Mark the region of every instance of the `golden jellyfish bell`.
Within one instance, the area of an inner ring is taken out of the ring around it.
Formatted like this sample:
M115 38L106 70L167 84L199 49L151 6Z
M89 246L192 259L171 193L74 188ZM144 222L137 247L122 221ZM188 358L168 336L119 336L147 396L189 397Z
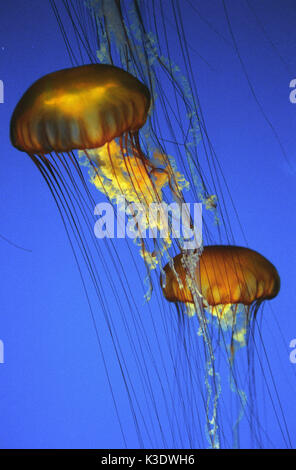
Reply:
M195 282L199 292L209 306L214 306L230 304L243 304L248 306L255 302L273 298L278 294L280 287L280 278L276 269L264 256L253 250L242 247L222 245L205 246L195 269ZM168 301L175 302L193 303L192 291L188 285L188 274L182 259L183 254L179 254L173 259L174 271L168 263L164 269L166 276L165 283L162 287L164 295Z
M128 132L134 133L140 129L145 123L150 104L150 93L147 87L136 78L127 72L117 67L105 64L91 64L62 70L48 74L37 81L27 90L15 108L11 121L11 141L15 147L30 154L47 154L53 152L68 152L75 149L90 149L97 148Z

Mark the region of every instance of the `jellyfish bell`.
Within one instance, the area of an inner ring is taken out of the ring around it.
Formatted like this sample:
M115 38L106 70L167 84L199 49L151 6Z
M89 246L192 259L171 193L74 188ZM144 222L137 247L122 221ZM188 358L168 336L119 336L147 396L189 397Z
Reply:
M196 267L196 281L202 296L205 300L207 305L212 306L241 303L245 305L250 305L254 302L261 301L274 298L278 294L280 287L280 279L276 268L263 256L257 252L248 248L224 245L215 245L211 246L205 246ZM174 302L184 302L193 303L192 293L189 286L186 283L186 269L182 260L183 254L179 254L173 259L174 269L168 263L164 269L166 276L165 284L163 287L163 292L167 300ZM175 270L181 280L181 285L174 273Z
M32 156L41 158L48 163L52 154L70 153L73 160L73 150L78 150L87 157L94 174L93 182L99 190L106 193L110 200L125 194L124 187L129 186L129 199L138 202L160 202L161 198L160 191L172 177L166 156L163 157L164 168L157 168L150 159L146 157L141 149L138 131L146 122L151 101L150 93L147 87L131 74L120 68L106 64L91 64L53 72L37 80L24 94L17 105L11 119L10 131L11 141L14 146ZM174 172L175 181L178 175Z
M50 164L56 167L53 156L57 157L61 164L65 165L65 152L72 161L77 159L72 151L77 150L84 152L98 180L103 181L105 176L117 181L119 186L126 176L123 171L123 165L118 165L114 160L135 157L141 160L143 170L148 173L149 160L145 157L140 147L138 131L145 124L151 100L148 88L132 75L120 68L106 64L91 64L53 72L37 80L24 94L17 105L11 118L10 133L12 143L16 148L29 154L38 166L43 162L46 166ZM108 186L97 186L106 193ZM129 178L133 183L133 175L129 173ZM126 161L124 167L128 168Z
M68 152L75 149L88 149L97 148L128 132L134 134L145 124L150 104L150 93L147 87L132 75L117 67L105 64L92 64L56 71L45 76L36 81L25 93L15 108L11 121L11 141L15 147L30 154L47 154L51 152Z
M171 302L180 302L188 306L188 311L191 312L198 307L194 293L198 293L199 303L213 316L218 317L219 325L225 328L230 327L236 340L244 345L251 311L256 314L259 307L262 302L276 297L280 288L280 278L276 269L270 261L256 251L243 247L223 245L205 246L197 262L193 263L193 271L190 270L189 255L179 254L169 263L164 267L165 277L162 281L162 290L166 299ZM243 321L238 318L244 312Z

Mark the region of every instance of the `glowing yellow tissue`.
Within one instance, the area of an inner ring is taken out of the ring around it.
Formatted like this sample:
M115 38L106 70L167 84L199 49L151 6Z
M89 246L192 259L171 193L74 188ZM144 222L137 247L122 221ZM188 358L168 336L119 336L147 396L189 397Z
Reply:
M89 155L96 165L97 169L94 174L92 180L95 186L111 200L115 202L119 196L124 196L128 202L140 203L148 206L152 203L162 202L162 189L168 182L168 178L166 172L152 170L144 160L136 156L124 155L120 147L115 140L99 148L90 151Z

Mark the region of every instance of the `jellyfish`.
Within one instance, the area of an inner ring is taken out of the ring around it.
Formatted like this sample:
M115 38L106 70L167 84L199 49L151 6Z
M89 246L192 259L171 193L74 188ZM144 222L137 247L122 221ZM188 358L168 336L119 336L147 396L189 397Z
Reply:
M190 256L183 253L179 254L164 268L165 278L162 282L164 297L171 302L181 302L186 304L189 312L194 311L194 304L195 300L194 293L198 293L198 304L204 308L213 316L217 317L220 324L226 328L231 326L232 336L231 350L234 351L233 340L244 345L248 325L252 314L256 315L262 302L276 297L280 288L280 278L276 269L266 258L256 251L243 247L224 245L205 246L202 253L191 270ZM239 330L237 327L239 323L238 318L243 311L244 321Z
M150 104L150 94L148 88L131 74L115 66L104 64L91 64L50 73L41 78L28 89L18 103L12 115L10 133L13 146L28 154L37 167L49 188L60 213L82 282L104 367L120 429L123 427L101 339L102 324L99 331L95 311L100 307L112 345L135 424L141 444L141 430L137 422L141 417L141 410L135 410L138 406L137 396L117 331L118 318L111 314L116 306L120 319L133 351L137 350L142 327L140 314L136 318L132 310L137 308L133 299L133 290L126 281L121 259L113 240L104 240L104 245L116 271L111 273L104 253L94 235L94 193L97 188L113 203L118 195L124 196L127 202L141 203L146 207L153 202L162 202L162 189L165 185L177 199L181 197L181 191L185 181L160 150L148 158L141 149L139 131L146 121ZM141 241L141 253L149 274L150 267L157 264L154 254L157 250L156 240L154 253L150 255ZM135 369L147 387L150 377L137 356ZM147 397L147 407L157 413L153 392L150 388L151 397ZM114 297L108 297L105 286L109 283ZM128 320L122 305L124 301L130 309ZM151 442L151 431L145 429ZM143 351L145 338L139 345ZM87 163L88 175L83 174ZM133 338L130 330L139 335ZM117 293L121 286L121 296ZM126 436L122 430L124 443ZM94 185L89 185L89 178Z
M162 188L168 185L177 200L181 200L181 193L185 178L170 165L165 156L159 152L154 152L154 160L145 156L141 148L138 131L145 124L150 106L150 93L147 87L132 75L117 67L105 64L91 64L83 66L62 70L46 75L33 84L23 96L16 107L11 120L11 141L15 147L28 153L36 162L41 159L46 165L50 164L50 158L54 153L63 166L66 160L77 162L73 150L78 150L82 161L85 156L89 167L92 183L114 203L120 196L125 198L128 203L142 204L146 210L144 229L149 226L157 228L161 222L155 217L153 221L148 216L148 208L151 203L162 203ZM149 252L145 248L142 236L140 238L141 254L145 261L150 260L150 267L156 266ZM170 245L170 239L168 235L166 242ZM135 210L130 214L135 216Z
M230 348L232 360L236 348L246 344L246 337L251 318L256 315L262 302L272 299L277 296L280 288L280 277L274 265L258 252L244 247L224 245L212 245L204 247L201 255L197 257L193 255L182 253L176 256L164 267L165 279L161 280L163 293L166 299L171 302L181 302L185 304L189 315L194 314L196 308L204 310L217 320L219 327L231 330L231 341Z
M138 172L143 172L144 181L147 181L148 167L149 161L144 156L139 143L138 131L145 123L150 102L150 94L147 87L130 74L114 66L100 64L90 65L62 70L46 75L33 84L23 96L16 107L11 120L11 142L19 150L27 152L34 160L40 159L48 165L53 153L64 165L66 158L70 161L75 159L73 150L83 150L95 171L98 181L101 177L94 163L103 168L102 177L110 172L113 179L124 184L123 168L113 160L125 156L125 171L131 171L131 179L130 186L134 185L130 153L134 157ZM113 139L119 138L119 144ZM97 152L90 150L100 148ZM102 161L103 147L104 156Z
M237 350L247 345L250 323L256 316L263 301L272 299L277 296L280 288L280 277L274 265L258 252L244 247L225 245L212 245L204 247L202 253L181 253L174 257L164 268L165 277L160 279L163 295L170 302L185 304L185 313L192 316L196 314L200 325L199 334L203 337L209 359L206 379L206 384L209 388L209 378L215 375L215 366L214 341L210 326L211 320L215 319L218 332L218 346L222 352L226 343L225 332L230 332L230 343L226 346L229 351L229 357L231 389L237 393L242 404L238 419L235 424L235 432L238 432L238 424L242 418L247 399L244 390L236 388L234 384L234 355ZM219 446L217 435L218 425L216 421L218 401L220 393L220 388L213 398L214 404L213 417L209 424L209 434L215 446ZM215 377L213 383L216 388Z
M224 316L229 306L233 304L236 310L239 304L243 304L249 312L251 307L255 305L256 312L261 301L272 299L278 294L280 287L280 279L276 268L263 256L257 252L248 248L228 245L205 246L196 265L195 280L204 306L212 312L219 311L219 315ZM187 284L186 255L182 253L173 258L174 270L169 263L164 269L166 275L163 287L163 292L166 299L171 302L195 303L190 286Z
M116 67L102 64L98 65L90 65L61 70L47 75L38 80L28 89L19 102L16 107L11 120L11 140L15 147L30 154L44 155L54 152L69 152L74 149L87 149L99 147L119 136L123 137L129 132L133 139L132 146L139 149L138 144L137 131L142 127L146 120L150 102L150 94L148 88L130 74Z

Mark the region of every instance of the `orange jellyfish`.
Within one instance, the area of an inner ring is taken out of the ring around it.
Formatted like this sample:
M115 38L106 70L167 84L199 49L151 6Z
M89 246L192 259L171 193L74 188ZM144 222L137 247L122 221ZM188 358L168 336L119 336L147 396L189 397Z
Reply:
M211 314L218 318L220 325L232 326L234 339L242 343L245 335L247 326L250 319L250 311L256 314L261 303L265 300L272 299L278 294L280 287L280 278L276 269L266 258L257 252L248 248L224 245L204 246L203 251L198 260L194 263L193 270L190 269L190 255L178 254L164 269L165 277L162 281L162 289L165 297L168 301L185 303L192 310L200 305ZM242 306L245 314L245 323L240 330L235 329L237 315L241 310Z
M145 123L150 103L150 94L147 87L130 74L121 69L110 65L96 64L61 70L47 75L35 82L25 93L15 108L11 121L11 140L13 145L20 150L28 153L39 167L43 163L47 167L52 163L55 167L54 155L59 159L62 165L67 165L64 153L77 165L76 157L72 151L76 149L86 151L106 145L109 159L109 166L114 167L110 144L115 138L119 138L122 155L129 145L132 155L137 155L143 162L144 156L139 145L138 131Z
M248 248L224 245L215 245L211 246L205 246L201 255L196 272L196 280L202 296L205 300L207 305L212 306L243 303L245 305L250 305L254 302L260 302L267 299L272 299L278 294L280 286L280 279L276 269L266 258L257 252ZM180 286L175 275L169 264L165 266L164 270L166 274L166 281L163 291L166 299L173 302L177 301L193 303L192 293L186 283L186 270L182 262L182 254L178 254L173 260L174 267L184 286Z
M28 153L37 165L50 186L56 190L58 176L61 169L69 173L69 165L72 161L81 178L82 175L77 158L73 151L79 150L79 156L85 156L91 175L91 179L95 186L113 202L123 195L128 202L142 203L146 208L152 203L160 203L162 199L162 188L168 184L177 199L185 179L171 166L167 156L154 151L154 160L145 156L140 146L139 131L147 119L151 99L149 89L132 75L117 67L105 64L91 64L50 73L36 81L25 93L15 108L11 121L11 140L13 145L20 150ZM143 259L147 259L149 254L145 249L141 239ZM146 226L153 225L148 219ZM56 160L60 161L59 169Z
M103 64L93 64L58 71L48 74L37 81L28 89L19 102L16 107L11 120L11 141L15 147L30 154L44 155L53 152L69 152L74 149L87 149L98 148L117 137L126 137L128 133L132 138L133 147L138 149L141 154L138 144L137 131L145 123L150 103L150 94L148 88L134 77L120 68Z
M216 361L215 353L218 347L220 352L229 350L225 357L228 365L230 389L237 396L238 414L232 426L234 444L238 443L238 426L244 415L248 423L254 423L256 419L253 404L256 393L254 381L253 356L250 347L254 341L254 332L249 323L255 319L259 308L263 301L274 298L278 294L280 287L280 279L276 268L264 257L256 251L242 247L222 245L205 246L201 254L192 252L182 253L173 258L164 268L165 278L161 278L161 285L164 296L169 302L175 302L179 311L179 305L185 306L185 311L188 315L197 317L199 326L198 335L202 336L205 354L205 382L207 396L206 400L207 436L212 447L220 447L219 422L219 398L221 391L221 372L223 368L219 362L224 355L219 354L219 361ZM235 351L246 346L248 370L246 381L240 380L234 361ZM244 388L248 382L250 400L248 400ZM230 342L226 341L230 335ZM211 329L214 324L217 328Z
M46 75L34 83L25 93L15 108L11 121L11 142L19 150L27 152L31 156L37 156L45 160L45 155L67 153L73 160L73 150L83 150L92 165L103 168L102 173L96 172L97 179L96 184L103 191L104 179L112 179L115 187L124 193L125 180L129 177L129 186L133 188L134 198L142 201L159 200L159 189L168 182L168 170L158 168L145 156L141 149L138 131L145 124L150 106L150 93L147 87L129 73L115 66L104 64L92 64L63 70ZM117 196L116 188L112 188L108 195L111 199ZM125 158L119 163L114 160L120 156ZM161 161L164 155L157 155ZM150 195L155 192L155 197Z
M120 285L123 298L130 304L129 292L120 276L122 270L121 261L112 242L113 250L108 246L109 258L114 264L112 274L95 236L92 220L96 203L83 171L82 162L76 151L83 153L86 158L93 183L113 202L118 194L125 196L128 201L158 201L161 197L161 187L168 182L168 170L159 168L143 154L140 144L139 131L146 121L150 105L150 93L147 87L129 73L117 67L104 64L93 64L53 72L39 79L26 91L18 103L11 118L10 135L13 146L29 155L38 168L50 190L59 210L73 252L87 300L110 390L121 430L122 426L114 393L94 311L98 300L120 369L124 386L130 398L132 383L127 379L128 371L113 322L112 315L116 305L126 326L120 298L117 291ZM107 296L103 286L108 281L115 296ZM134 403L130 401L131 414L135 416Z
M92 187L88 185L82 167L86 162L93 184L113 202L120 196L124 196L127 202L139 202L145 205L162 200L162 188L166 185L178 195L185 180L172 166L167 156L157 151L153 153L153 159L146 156L141 149L139 131L147 120L151 100L148 88L132 75L117 67L104 64L93 64L62 70L46 75L34 83L21 98L12 115L10 131L11 141L16 148L27 153L36 165L49 188L60 212L78 268L89 307L117 415L117 408L93 308L93 298L98 299L120 367L124 385L130 398L133 383L128 378L128 371L112 317L116 305L126 324L118 290L120 285L124 299L130 306L130 293L133 289L126 288L125 276L122 280L120 275L124 269L112 240L112 249L107 248L114 266L111 272L94 234L94 227L89 215L93 216L96 203L93 198ZM156 265L154 251L150 254L142 241L141 250L145 263ZM115 297L105 295L104 283L107 279ZM134 403L130 401L131 413L135 416ZM151 158L151 150L146 144L145 151Z

